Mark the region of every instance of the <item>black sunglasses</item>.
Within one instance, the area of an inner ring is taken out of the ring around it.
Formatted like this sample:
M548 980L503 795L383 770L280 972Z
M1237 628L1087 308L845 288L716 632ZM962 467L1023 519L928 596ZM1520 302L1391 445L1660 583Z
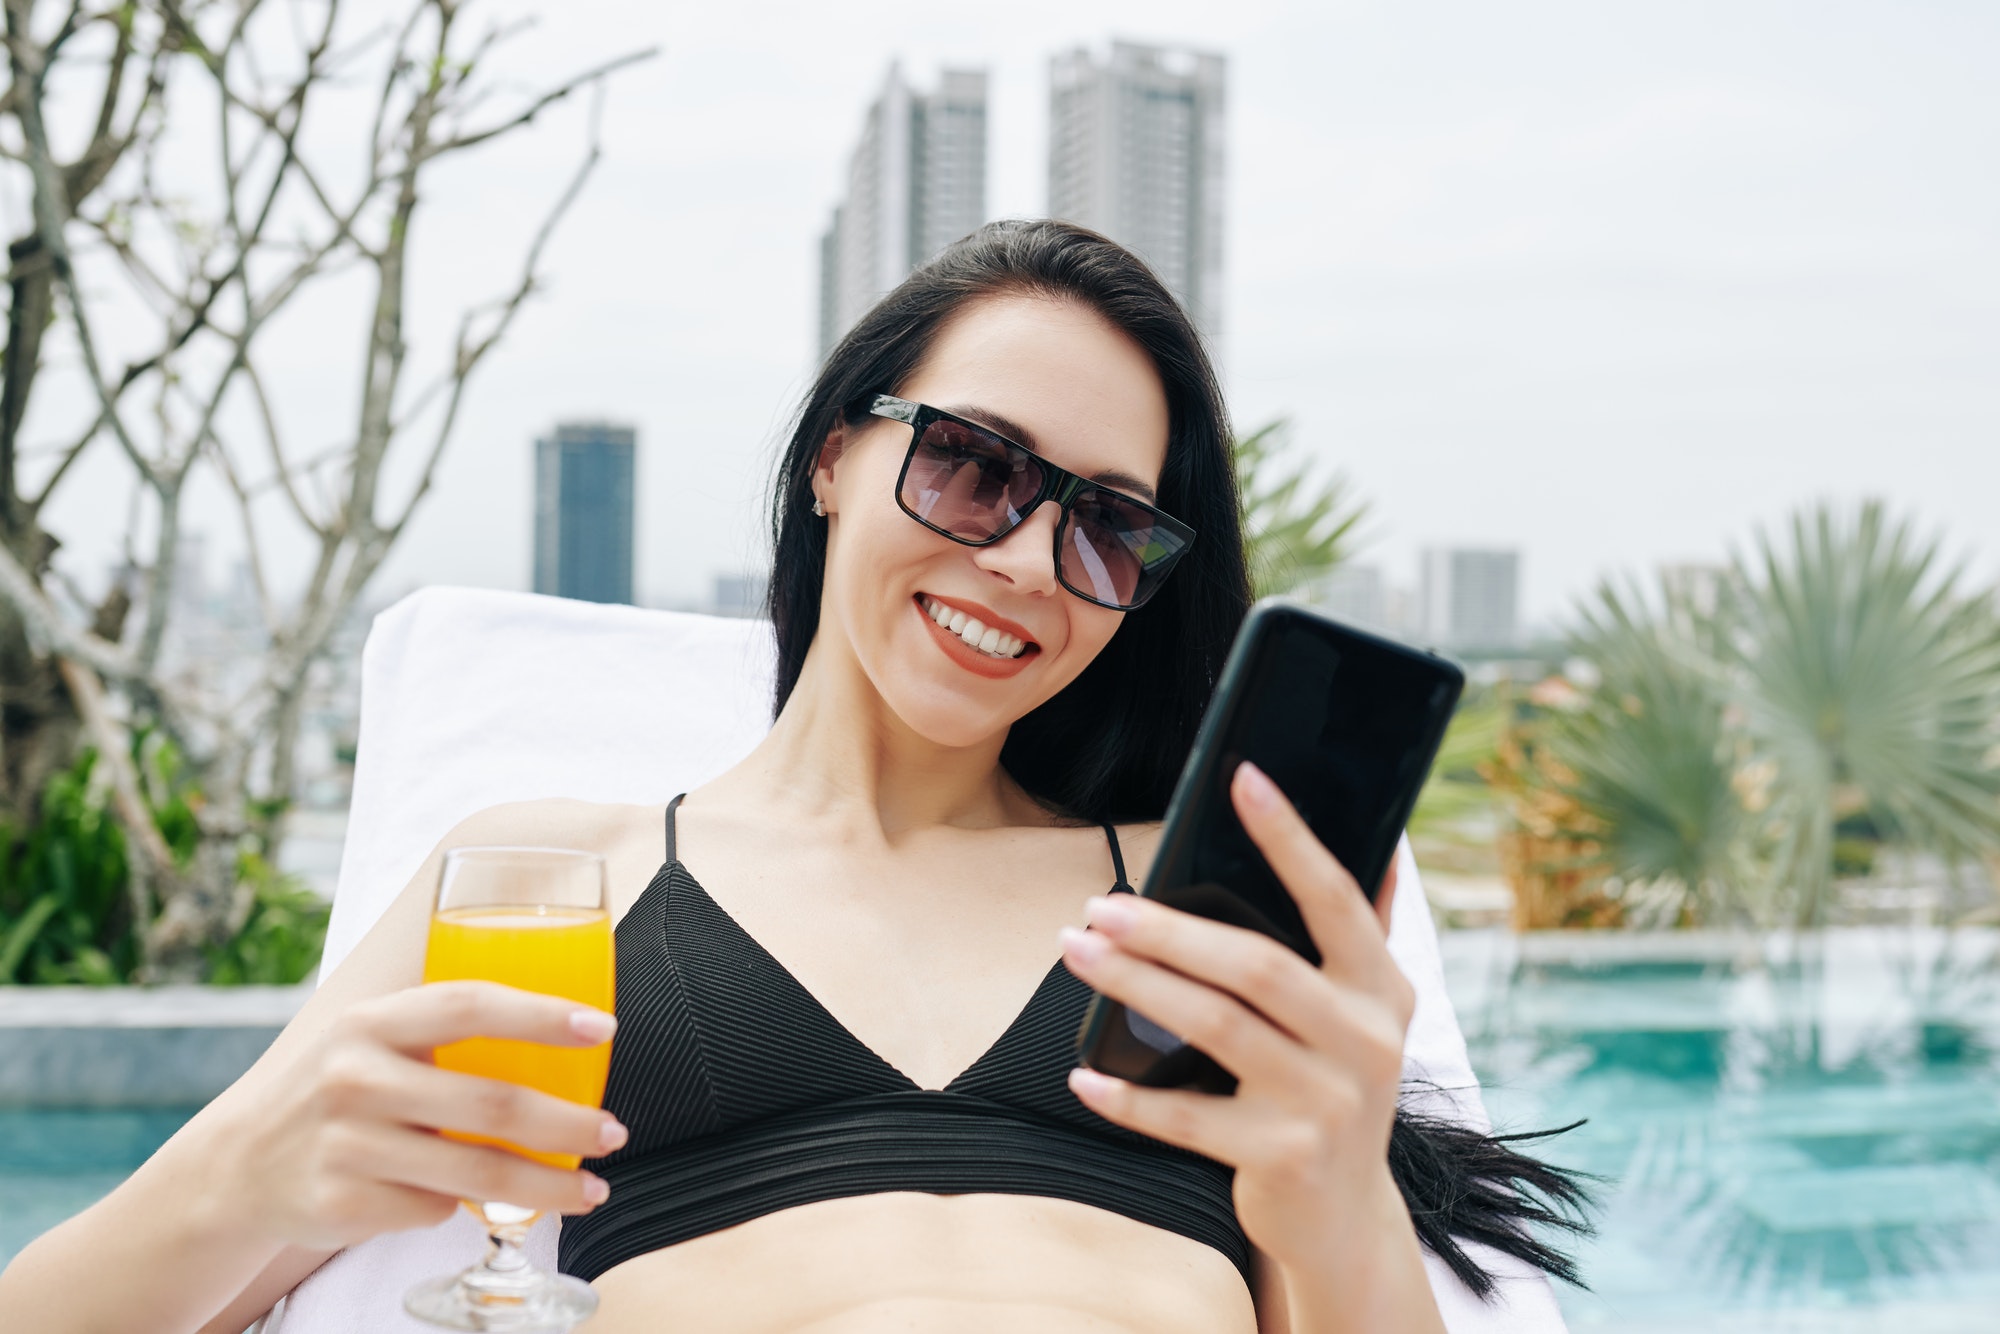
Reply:
M1129 611L1147 602L1197 535L1194 530L1151 505L1068 471L987 428L927 405L880 393L871 399L868 412L912 426L911 443L898 479L896 497L903 512L933 531L968 546L984 546L1002 539L1045 502L1055 502L1063 513L1055 537L1055 567L1059 583L1079 598L1109 608Z

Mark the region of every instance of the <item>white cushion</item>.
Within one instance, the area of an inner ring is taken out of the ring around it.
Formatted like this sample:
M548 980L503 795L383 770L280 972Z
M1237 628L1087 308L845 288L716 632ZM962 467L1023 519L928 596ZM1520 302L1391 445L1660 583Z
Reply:
M439 838L464 817L498 803L561 796L601 802L658 803L704 782L746 755L769 726L774 649L769 624L482 590L432 588L409 596L375 618L363 655L361 729L351 814L322 973L333 970L415 872ZM464 1212L438 1228L379 1237L342 1253L294 1290L270 1334L429 1330L401 1313L401 1292L421 1279L467 1266L483 1246L475 1222ZM1406 1050L1408 1073L1446 1088L1445 1111L1484 1127L1485 1114L1443 979L1435 934L1413 860L1405 846L1389 945L1419 996ZM1425 1259L1453 1334L1547 1334L1564 1329L1548 1284L1540 1275L1495 1254L1485 1260L1507 1275L1499 1301L1482 1304L1430 1256ZM553 1266L555 1223L543 1219L531 1240L538 1264Z

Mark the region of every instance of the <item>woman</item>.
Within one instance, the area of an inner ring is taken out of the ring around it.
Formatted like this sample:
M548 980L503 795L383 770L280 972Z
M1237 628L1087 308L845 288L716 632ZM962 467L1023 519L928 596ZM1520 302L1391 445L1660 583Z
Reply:
M0 1281L10 1328L235 1332L344 1244L445 1218L463 1195L563 1211L562 1267L594 1281L603 1301L592 1334L663 1329L1305 1331L1441 1329L1419 1255L1427 1243L1478 1287L1488 1282L1451 1238L1466 1235L1567 1273L1522 1227L1550 1217L1521 1186L1573 1201L1570 1183L1493 1140L1397 1117L1401 1050L1414 997L1383 946L1393 876L1373 908L1268 781L1246 765L1232 785L1239 814L1302 908L1327 961L1321 970L1261 938L1112 892L1144 877L1166 801L1249 595L1225 419L1210 367L1186 318L1142 263L1100 236L1061 223L995 223L953 247L884 300L835 350L801 414L776 497L777 721L748 759L666 810L550 801L487 810L452 831L382 919L259 1062L106 1200L28 1247ZM608 1016L481 983L418 987L431 895L444 848L495 841L593 848L609 860L619 941L619 1022L605 1111L434 1069L430 1048L474 1033L559 1043L601 1042ZM1186 1034L1241 1077L1233 1098L1139 1088L1070 1068L1075 1025L1092 986ZM438 1126L474 1130L594 1160L574 1173L436 1136ZM1195 530L1176 565L1150 527L1159 512Z

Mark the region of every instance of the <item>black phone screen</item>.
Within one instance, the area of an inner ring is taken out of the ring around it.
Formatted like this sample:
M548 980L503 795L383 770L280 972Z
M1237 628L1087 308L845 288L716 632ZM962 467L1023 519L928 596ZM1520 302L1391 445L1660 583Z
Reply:
M1294 902L1243 829L1228 793L1238 763L1247 758L1270 776L1324 844L1372 898L1390 867L1400 835L1463 686L1463 674L1444 660L1354 631L1317 615L1285 604L1263 604L1252 614L1219 688L1176 795L1144 893L1178 909L1268 934L1317 964L1321 957ZM1188 1082L1187 1059L1177 1060L1145 1077L1128 1068L1147 1059L1176 1054L1192 1057L1172 1035L1100 999L1085 1022L1085 1053L1094 1067L1146 1082ZM1139 1041L1105 1044L1103 1010L1130 1021L1111 1024Z

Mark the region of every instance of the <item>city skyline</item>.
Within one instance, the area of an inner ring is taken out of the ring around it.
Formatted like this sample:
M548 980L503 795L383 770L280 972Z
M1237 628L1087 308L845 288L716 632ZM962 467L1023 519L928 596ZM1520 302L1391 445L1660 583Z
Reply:
M940 69L987 64L990 214L1013 217L1045 208L1049 54L1127 34L1226 52L1231 70L1224 377L1233 417L1246 429L1287 414L1302 457L1345 472L1372 509L1362 558L1410 576L1425 545L1520 548L1524 622L1559 618L1602 577L1672 562L1719 563L1802 505L1883 495L1988 585L1999 575L2000 407L1987 382L2000 349L2000 182L1973 171L2000 116L2000 92L1972 58L2000 40L2000 15L1974 11L1852 14L1837 24L1800 12L1453 4L1432 13L1296 5L1054 4L1028 0L1008 25L918 6L863 0L837 14L755 4L684 16L608 1L543 13L533 41L494 58L520 75L588 67L621 42L664 44L662 59L617 81L604 108L604 158L547 252L547 281L472 386L436 484L378 582L383 596L427 581L527 588L532 572L532 424L602 413L637 424L649 450L638 484L638 595L643 602L700 603L714 575L762 563L771 464L816 356L815 246L889 49L926 88ZM415 349L450 349L459 310L505 285L494 258L527 243L546 198L587 142L587 105L546 110L547 133L486 155L418 211L407 337ZM259 370L280 416L310 442L354 399L365 295L306 305L273 331ZM94 586L120 558L130 491L115 449L92 447L47 518L64 543L57 562ZM32 406L25 469L88 422L50 380ZM187 503L225 569L238 545L232 501L218 488Z

